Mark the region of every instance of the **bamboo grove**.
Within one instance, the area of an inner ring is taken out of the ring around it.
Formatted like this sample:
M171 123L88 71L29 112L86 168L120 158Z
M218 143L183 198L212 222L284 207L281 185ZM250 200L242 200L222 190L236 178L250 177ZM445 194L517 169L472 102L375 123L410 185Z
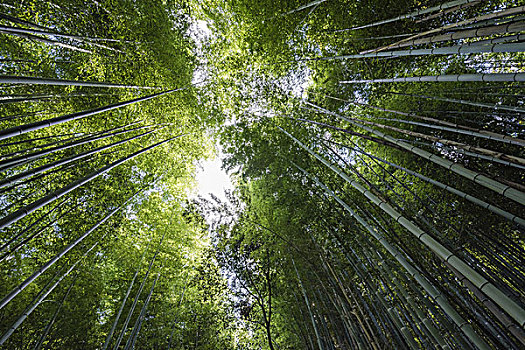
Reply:
M522 349L525 345L525 108L523 104L525 77L525 3L521 1L453 0L419 1L368 0L194 1L6 1L0 1L0 172L0 348L18 349ZM224 201L216 197L189 199L198 162L213 155L216 142L225 154L224 165L236 184Z

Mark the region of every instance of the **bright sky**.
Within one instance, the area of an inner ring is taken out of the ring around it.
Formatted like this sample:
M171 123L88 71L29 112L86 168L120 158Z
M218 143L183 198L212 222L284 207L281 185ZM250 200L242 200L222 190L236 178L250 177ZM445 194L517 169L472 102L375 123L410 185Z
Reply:
M205 197L209 197L209 193L213 193L214 195L222 200L226 200L225 193L224 195L225 190L233 190L233 186L229 177L224 170L221 169L221 159L220 155L213 160L207 161L202 161L202 170L198 166L196 175L197 185L197 195Z
M233 186L228 175L221 168L221 162L222 154L219 150L217 157L213 160L199 162L202 167L197 166L196 178L197 184L197 196L209 197L209 194L212 193L222 200L226 200L225 193L224 195L225 190L233 190ZM207 22L200 20L195 20L191 25L189 29L189 33L196 43L198 54L202 55L201 48L202 50L203 41L209 38L212 34L211 30L208 27ZM205 67L200 67L194 72L193 83L201 82L206 79Z

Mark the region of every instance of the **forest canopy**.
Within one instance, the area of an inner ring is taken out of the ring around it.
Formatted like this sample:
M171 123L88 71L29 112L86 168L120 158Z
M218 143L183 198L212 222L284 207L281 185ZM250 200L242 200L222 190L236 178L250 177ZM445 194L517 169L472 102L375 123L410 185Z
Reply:
M0 349L313 349L523 349L525 345L525 69L525 2L521 0L259 0L87 0L0 0ZM235 187L223 195L197 196L195 175L202 162L219 156Z

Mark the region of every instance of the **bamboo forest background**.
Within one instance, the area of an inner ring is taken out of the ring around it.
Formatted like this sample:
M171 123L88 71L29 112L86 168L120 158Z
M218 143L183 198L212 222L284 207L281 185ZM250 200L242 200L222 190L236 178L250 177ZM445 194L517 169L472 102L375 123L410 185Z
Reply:
M525 345L525 104L525 5L524 1L296 0L144 0L0 0L0 348L13 349L524 349ZM223 163L236 185L225 200L190 196L198 163L215 155L218 143L225 156Z

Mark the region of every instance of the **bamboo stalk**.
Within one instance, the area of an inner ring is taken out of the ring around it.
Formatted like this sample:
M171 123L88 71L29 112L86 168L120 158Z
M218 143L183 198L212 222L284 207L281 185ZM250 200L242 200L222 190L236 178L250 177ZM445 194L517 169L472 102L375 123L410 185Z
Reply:
M44 30L50 30L50 28L45 27L28 21L22 20L18 18L8 15L9 14L0 13L0 18L1 18L8 21L32 28L34 28Z
M19 135L38 130L55 125L84 118L130 105L136 103L145 101L180 90L182 89L177 89L173 90L169 90L138 98L122 102L85 111L73 113L49 119L10 128L0 131L0 140L7 139Z
M468 287L487 309L489 309L492 313L503 325L506 329L520 341L522 345L525 345L525 333L522 328L518 326L495 304L489 299L483 293L458 271L451 266L447 263L444 263L452 270L458 275L461 282L466 284Z
M58 221L77 208L81 204L76 204L71 208L67 210L62 214L57 217L57 218L38 230L34 233L27 237L23 240L10 249L0 257L0 262L4 261L8 257L10 256L26 244L43 233L49 228L53 227Z
M474 331L471 325L460 316L452 307L447 300L445 295L440 292L423 276L419 272L414 266L405 259L403 255L394 247L380 234L375 230L363 219L356 213L331 190L314 176L310 174L305 170L293 163L301 171L310 178L330 196L333 198L355 219L393 256L400 264L424 289L429 295L442 309L477 347L484 350L489 350L490 348L486 342L478 335Z
M98 147L94 149L53 162L46 164L36 168L31 169L27 171L19 173L13 176L0 180L0 188L6 187L26 178L33 176L69 163L77 161L81 159L128 142L137 139L155 132L161 129L155 129L150 131L115 142L108 145Z
M298 12L311 7L316 6L328 0L315 0L317 1L313 1L305 5L303 5L295 9L285 13L284 15L288 15L293 13Z
M525 6L519 6L510 8L497 12L479 16L458 22L450 24L437 28L433 29L420 33L414 35L387 46L376 49L373 51L376 52L381 51L420 37L436 33L447 31L454 28L463 26L482 21L490 20L512 15L521 14L525 11Z
M496 214L501 216L512 222L517 224L525 228L525 219L521 218L502 209L468 194L455 188L440 182L416 172L388 161L380 158L356 148L350 148L353 150L364 154L371 158L372 158L389 165L395 168L403 171L426 182L434 185L471 202L483 208L485 208Z
M517 106L512 106L496 104L491 104L480 102L476 102L460 99L456 99L444 97L429 96L423 95L405 94L403 93L393 92L393 94L408 96L421 98L452 103L454 103L473 106L483 108L487 108L495 110L501 110L514 112L525 113L525 108Z
M26 39L32 40L46 44L65 48L71 50L90 54L94 54L94 52L86 49L81 48L71 45L57 41L34 35L30 34L24 34L19 32L15 32L3 30L0 30L0 33L20 37Z
M42 94L14 95L0 95L0 104L7 104L11 103L37 101L43 100L63 98L76 97L86 97L109 96L113 96L115 95L104 93L87 94L81 93L74 93L72 94L62 95L50 94L46 95Z
M415 23L420 23L434 19L444 15L450 13L470 7L478 4L481 0L479 1L475 1L465 4L461 4L443 11L441 11L435 14L430 15L421 19L415 21Z
M48 269L56 263L59 259L65 255L72 249L81 242L99 227L112 217L113 215L119 211L133 199L136 195L143 191L139 191L133 195L122 204L111 212L98 222L82 235L76 239L46 263L30 276L27 278L0 301L0 310L4 307L36 279L44 273Z
M368 323L365 317L358 317L359 321L367 339L370 343L374 349L378 350L378 344L376 344L377 340L373 341L372 336L373 336L372 327ZM333 269L327 261L320 255L321 260L323 264L327 266L327 269L332 276L334 280L334 285L340 289L348 303L351 305L350 300L341 282L337 277ZM361 314L364 315L364 313L359 305L359 303L355 302L357 308L359 309ZM363 323L363 319L366 326ZM355 297L353 296L354 300L355 301Z
M101 41L116 42L133 43L137 42L119 40L119 39L106 38L88 37L76 35L65 34L52 31L48 31L36 29L29 29L25 28L0 25L0 30L2 30L27 34L43 35L50 36L60 37L78 40L83 41Z
M59 140L51 143L54 144L70 140L73 138L85 136L87 135L84 133L70 133L66 134L38 137L19 141L2 144L1 143L0 147L6 147L18 144L35 142L36 141L52 139L59 139L69 137L68 139L64 140ZM29 150L34 149L39 147L41 148L46 146L41 145L39 146L35 146L21 151L17 151L17 154L23 153ZM9 157L9 155L2 155L0 157L5 158Z
M409 311L419 327L437 349L442 348L447 346L443 338L439 333L438 329L432 324L432 320L425 315L421 308L409 294L407 290L398 280L393 273L386 262L379 265L375 259L372 257L369 259L375 267L386 284L388 281L388 275L392 280L393 284L397 287L402 297L402 303ZM380 260L382 262L384 261L378 251L372 251L371 254L375 254Z
M136 321L131 334L125 346L124 350L133 349L142 325L142 323L146 314L147 308L151 299L155 286L157 282L160 277L161 273L158 273L156 278L153 283L149 293L146 299L139 315Z
M69 295L79 275L77 273L70 284L70 285L66 292L62 298L55 312L50 320L46 326L42 334L37 342L34 347L33 350L40 350L45 339L49 333L63 306L65 301Z
M443 10L461 5L466 4L473 2L479 2L479 0L457 0L455 1L450 1L437 6L427 8L427 9L413 11L413 12L388 19L379 21L364 25L354 27L346 29L346 31L350 31L367 28L378 26L385 24L394 22L405 19L410 19L416 17L420 15L434 12Z
M374 83L385 83L408 82L525 82L525 73L519 72L514 73L494 73L472 74L454 74L430 76L401 77L393 78L371 79L349 80L339 81L340 84Z
M125 130L121 130L121 129L138 124L142 121L138 121L132 123L106 130L89 134L76 133L63 135L64 137L73 135L75 136L60 140L37 146L30 147L25 149L0 156L2 158L7 158L0 161L0 169L3 170L6 168L10 167L15 163L22 161L27 161L36 159L54 152L61 151L88 143L93 142L114 136L142 129L149 127L147 126L137 127ZM30 153L27 153L43 147L44 149ZM35 139L25 140L29 142ZM58 144L58 146L46 148ZM14 142L10 144L18 144Z
M525 43L497 43L489 45L479 45L465 44L445 47L425 49L415 49L391 51L378 51L362 54L341 55L333 56L328 56L313 58L306 58L295 60L298 61L312 61L335 60L357 59L374 58L385 57L392 58L397 57L416 56L439 55L479 54L486 53L516 53L525 51Z
M71 49L77 51L89 53L94 54L91 51L57 41L43 38L36 35L43 35L59 37L66 38L74 40L81 42L97 47L116 52L123 53L123 51L101 44L89 41L89 39L84 38L80 36L69 35L65 35L57 33L49 32L38 30L29 29L6 26L0 25L0 32L7 34L20 36L39 41L49 44L54 45L60 46Z
M403 273L397 274L406 280L407 286L411 287L412 291L426 304L429 310L436 309L432 318L443 324L449 332L449 334L444 333L447 339L457 338L460 342L460 346L467 349L470 345L470 342L464 341L463 338L468 339L467 334L473 329L461 330L461 322L465 322L456 317L460 316L452 309L453 314L446 318L440 314L447 315L447 310L451 310L447 300L443 304L436 298L436 293L440 294L438 287L433 285L431 280L426 280L418 269L417 264L415 267L409 264L405 266L406 260L402 255L393 255L399 264L395 267L401 267L410 273L407 275ZM377 226L371 226L376 233L382 230L385 234L389 231L384 227L382 223L365 209L357 207L367 214ZM379 241L390 255L395 254L396 249L386 242ZM427 292L431 299L434 299L435 303L430 302L428 297L423 294L408 277L412 278ZM453 324L450 323L449 319L453 321L463 333L455 334ZM441 308L442 313L437 310L436 304ZM417 274L412 274L411 267ZM380 234L376 239L380 237L385 237ZM404 253L402 248L400 253ZM390 247L394 250L389 250ZM409 255L410 258L415 262Z
M354 120L307 102L306 103L317 108L323 113L335 116L365 130L374 134L379 137L396 144L406 150L436 164L452 171L457 174L473 181L485 187L519 203L525 205L525 193L522 192L508 185L505 185L486 176L480 173L467 169L461 165L450 161L412 145L394 138L376 130L359 123Z
M114 350L118 349L125 333L129 322L136 306L136 305L144 287L148 276L159 252L163 242L166 235L166 231L165 231L160 241L157 249L151 260L146 273L136 294L133 302L125 321L114 348Z
M174 319L168 342L168 345L167 350L170 350L175 330L176 321ZM184 298L184 296L188 283L189 278L187 276L186 281L183 291L182 290L180 301L179 299L178 307L180 307Z
M324 350L324 348L322 344L320 335L310 306L310 301L309 301L301 279L297 269L293 258L292 257L292 261L301 289L310 317L314 330L316 337L317 343L319 347L320 350Z
M12 237L0 247L0 253L4 250L17 239L27 232L33 227L39 223L45 218L47 217L55 211L59 209L62 205L68 201L69 201L69 199L65 199L58 204L56 206L45 213L32 223L22 230L21 230L16 234Z
M47 291L42 291L33 304L28 306L23 313L7 331L3 335L0 339L0 345L4 344L5 342L23 322L45 299L58 285L61 281L71 273L76 267L100 242L96 242L85 252L79 260L78 260L53 284L50 287ZM101 240L105 237L105 233Z
M325 165L332 170L387 214L404 227L424 244L437 256L450 264L464 275L490 298L499 305L512 317L517 321L520 326L525 326L525 312L522 308L490 282L464 262L453 253L416 225L400 213L384 200L379 198L355 180L353 180L340 169L326 160L283 129L279 127L279 129L310 154Z
M353 102L328 96L327 97L362 106L390 113L411 117L444 125L447 127L443 127L430 124L402 120L402 122L436 129L446 131L458 133L481 138L523 146L525 146L525 140L509 136L496 133L481 129L464 126L459 124L419 115L413 112L403 112L370 105L365 103Z
M482 158L501 163L510 166L525 169L525 159L500 152L473 146L459 142L432 136L421 133L394 127L391 126L355 118L354 120L356 120L364 124L378 127L384 129L395 131L402 134L417 137L437 143L456 147L468 151L480 153L485 156Z
M111 340L117 325L119 319L125 306L127 300L131 292L133 286L138 275L140 269L142 265L142 262L149 247L150 241L148 241L148 245L144 251L142 255L138 266L122 301L121 305L110 330L106 337L106 339L103 345L102 350L106 350Z
M84 177L69 184L28 205L0 219L0 229L7 227L28 215L34 211L58 199L77 188L78 188L125 162L154 148L180 137L187 135L188 134L183 134L162 141L142 149L126 157L120 159L97 170Z
M425 38L408 40L397 44L387 46L391 49L424 44L428 44L440 42L478 37L485 37L498 34L515 33L525 30L525 21L521 21L517 22L514 22L478 28L473 29L461 30L446 34L435 35L435 36ZM372 50L368 50L361 53L373 52L379 49Z
M383 308L383 313L385 317L385 325L389 328L393 336L395 336L394 332L396 331L400 334L400 330L396 328L394 323L389 317L386 311L389 307L386 303L387 298L378 294L378 287L377 282L374 286L370 281L371 274L368 268L364 265L362 260L351 247L350 250L355 258L356 262L348 257L347 248L344 246L342 238L332 232L334 229L329 231L336 239L339 244L339 248L345 257L348 263L352 266L353 270L357 273L361 280L367 285L369 290L374 292L377 298L377 300ZM389 346L394 348L394 344L390 343ZM357 261L359 265L356 263ZM357 267L360 266L361 268Z
M525 39L525 35L523 34L517 34L515 35L507 36L489 39L481 40L473 42L472 41L472 45L485 45L497 43L501 43L517 41L522 41ZM502 62L501 65L503 66L507 65L509 66L513 66L513 64L506 64L506 62ZM518 64L515 65L518 66Z
M114 84L102 82L93 82L73 80L54 79L50 78L32 77L16 76L0 75L0 84L25 84L42 85L65 86L95 87L117 88L140 89L161 89L158 87L140 86L132 85Z
M112 130L96 133L94 135L90 135L65 144L20 156L0 161L0 170L2 171L29 163L39 159L46 155L76 147L122 134L147 128L150 126L144 126L113 132L108 132L115 130L121 129L124 127L117 127ZM24 153L24 151L14 152L14 154ZM54 142L50 144L55 144L60 142ZM74 137L69 139L75 139ZM31 149L37 148L35 147Z
M413 34L406 33L408 34L404 34L390 35L385 36L365 37L353 37L347 38L347 40L356 41L360 41L377 40L381 40L395 38L404 37L408 37L412 35ZM340 29L336 30L331 30L332 33L347 31L344 29Z
M439 148L465 155L493 162L520 169L525 169L525 166L517 164L504 160L498 158L498 156L493 156L481 154L469 151L460 147L440 146L438 145ZM512 186L518 189L523 189L522 187ZM434 145L431 146L434 147Z

